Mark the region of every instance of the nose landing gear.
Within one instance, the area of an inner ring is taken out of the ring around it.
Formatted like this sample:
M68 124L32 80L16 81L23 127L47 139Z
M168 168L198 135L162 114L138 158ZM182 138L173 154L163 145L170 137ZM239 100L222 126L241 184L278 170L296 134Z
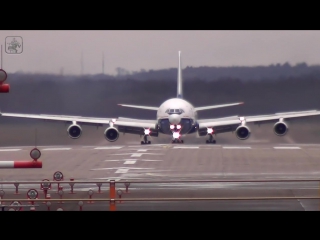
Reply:
M173 138L172 143L184 143L184 140L178 139L174 139Z
M210 144L215 144L216 142L216 140L214 140L212 134L207 134L209 135L209 139L207 140L206 141L207 144L212 143Z
M141 144L151 144L151 141L148 141L147 136L149 135L144 135L144 141L141 141Z

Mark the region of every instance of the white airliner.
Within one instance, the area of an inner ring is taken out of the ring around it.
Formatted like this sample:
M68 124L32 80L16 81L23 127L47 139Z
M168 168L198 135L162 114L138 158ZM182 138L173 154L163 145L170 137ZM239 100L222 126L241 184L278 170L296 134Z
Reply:
M205 143L216 143L212 135L228 132L234 132L236 137L241 140L245 140L249 138L251 132L246 123L262 124L265 123L274 123L273 128L274 133L279 136L285 135L289 130L287 120L294 118L320 115L320 111L314 110L293 112L277 113L270 115L246 116L232 116L223 118L205 119L197 119L197 111L233 106L243 104L243 102L199 107L195 107L190 103L183 99L182 82L181 55L179 50L179 60L177 84L177 96L162 103L159 107L119 104L121 106L157 111L156 120L151 120L135 119L118 117L113 119L76 116L55 115L33 114L5 113L0 113L1 116L10 117L30 118L66 122L70 124L66 131L71 138L76 139L80 137L82 133L81 125L94 125L99 126L108 125L103 134L109 142L114 142L119 138L120 132L125 133L136 134L144 137L140 144L148 144L152 143L148 139L149 136L158 137L160 132L160 134L171 135L172 139L172 143L184 143L182 137L188 134L196 133L200 136L209 136Z

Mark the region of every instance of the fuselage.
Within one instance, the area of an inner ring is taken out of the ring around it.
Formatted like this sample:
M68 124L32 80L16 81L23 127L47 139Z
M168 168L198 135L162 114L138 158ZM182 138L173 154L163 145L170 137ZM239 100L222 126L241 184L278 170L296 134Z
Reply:
M162 134L168 134L172 135L173 132L179 132L180 135L194 132L195 130L197 118L197 113L194 108L192 104L185 100L180 98L172 98L162 103L159 108L157 112L157 119L159 130Z

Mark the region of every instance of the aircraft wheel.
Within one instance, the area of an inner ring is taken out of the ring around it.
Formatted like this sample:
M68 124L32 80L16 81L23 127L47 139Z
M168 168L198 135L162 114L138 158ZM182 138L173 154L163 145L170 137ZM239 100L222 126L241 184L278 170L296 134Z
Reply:
M151 144L151 141L148 141L148 144Z
M207 145L209 142L209 140L206 140Z
M184 143L184 140L181 140L181 143Z
M145 144L144 143L144 141L141 141L141 145Z

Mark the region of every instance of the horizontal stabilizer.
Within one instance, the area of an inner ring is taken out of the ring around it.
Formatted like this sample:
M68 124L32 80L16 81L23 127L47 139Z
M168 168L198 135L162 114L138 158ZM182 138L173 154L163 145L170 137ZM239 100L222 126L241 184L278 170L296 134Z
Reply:
M153 110L157 110L160 108L158 107L143 106L135 105L120 104L118 104L118 105L126 107L138 108L142 109Z
M239 103L223 104L219 105L215 105L200 107L195 107L196 112L197 111L211 109L226 107L238 105L244 104L244 102L239 102Z

